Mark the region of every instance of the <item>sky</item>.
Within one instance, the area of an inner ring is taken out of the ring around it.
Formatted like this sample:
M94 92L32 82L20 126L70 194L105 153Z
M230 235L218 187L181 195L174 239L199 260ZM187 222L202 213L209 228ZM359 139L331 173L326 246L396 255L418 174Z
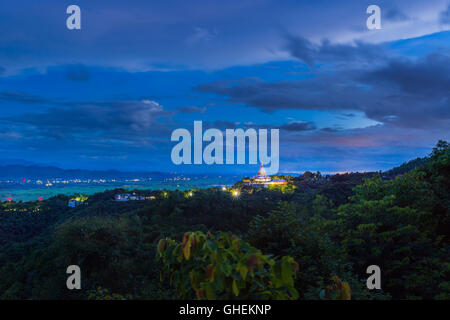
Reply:
M171 151L176 143L170 141L171 133L179 127L192 131L194 121L203 121L204 127L221 129L276 128L280 130L280 173L297 173L305 171L337 172L385 170L417 157L427 155L439 139L450 140L450 0L371 1L229 0L158 1L154 0L106 1L18 0L0 2L0 160L18 160L67 168L159 171L185 173L221 172L228 173L256 172L256 165L174 165L171 160ZM73 3L81 7L81 30L70 30L66 27L67 7ZM381 10L381 30L369 30L366 25L368 5L377 4Z

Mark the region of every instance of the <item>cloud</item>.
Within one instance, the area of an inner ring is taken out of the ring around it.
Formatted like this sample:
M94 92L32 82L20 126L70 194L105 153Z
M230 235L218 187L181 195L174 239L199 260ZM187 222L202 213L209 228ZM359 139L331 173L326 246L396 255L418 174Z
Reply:
M338 83L334 77L326 76L319 76L315 78L295 81L268 82L261 80L254 80L222 81L203 84L196 87L197 91L208 93L212 93L227 97L230 103L243 103L249 106L257 107L267 112L274 112L281 109L324 110L335 110L340 109L344 110L359 109L357 104L351 95L357 90L355 83Z
M433 95L444 96L449 95L450 87L450 55L438 53L432 53L425 57L416 61L409 59L393 59L388 61L386 65L378 69L366 73L362 79L374 85L381 84L389 86L393 85L405 93L416 94L432 97Z
M439 22L443 25L450 25L450 3L447 8L447 9L440 13L439 18Z
M319 170L323 168L354 170L372 170L387 169L419 155L424 155L429 152L438 139L442 139L442 132L431 129L411 128L400 128L388 125L376 125L371 127L353 129L319 130L311 132L280 134L280 156L284 159L283 163L291 161L295 163L301 163L303 168L315 168Z
M286 38L287 42L286 47L292 56L304 62L310 66L313 66L317 63L326 62L336 64L345 63L349 63L353 64L357 63L372 64L386 57L385 51L381 45L365 43L357 40L354 44L332 44L329 40L324 40L319 44L315 44L302 37L287 35Z
M288 123L287 123L279 127L281 130L292 131L308 131L315 130L316 128L315 124L311 122L303 121L293 121Z
M198 91L215 94L226 97L230 103L245 104L271 113L284 109L339 111L347 113L351 110L364 112L368 118L379 122L401 127L434 127L444 129L450 129L450 56L443 53L432 53L422 58L416 59L409 59L387 58L375 66L362 66L346 69L332 70L326 73L322 72L316 73L314 77L291 81L268 82L261 80L243 80L223 81L203 84L197 87Z
M396 7L392 7L392 8L387 9L385 13L383 10L382 14L384 19L385 18L387 20L394 21L396 22L409 20L410 18L404 13L397 8Z
M193 33L187 37L186 42L190 45L194 45L202 42L206 42L210 41L216 37L217 35L217 31L215 30L211 31L205 28L200 27L196 27Z
M325 38L335 41L350 43L357 39L363 39L367 42L403 39L441 31L437 14L445 0L417 0L401 1L397 7L386 11L387 18L400 23L390 23L388 30L374 33L365 30L354 32L355 27L365 28L366 5L359 0L341 1L324 1L320 4L311 5L306 1L287 1L281 6L277 1L223 1L199 0L194 3L178 0L165 2L157 1L140 1L131 7L124 2L100 0L81 3L82 14L82 32L73 32L66 29L63 22L66 5L57 0L41 1L37 8L32 2L3 2L1 8L0 30L4 30L0 47L0 59L9 72L17 73L26 68L41 68L51 65L61 65L72 63L117 67L135 71L149 70L160 63L173 67L216 69L237 65L261 63L286 58L285 53L280 48L283 42L283 36L279 30L284 29L294 32L300 32L303 36L316 41ZM415 16L404 24L404 16Z
M201 108L196 106L187 106L183 107L177 108L177 112L178 111L182 113L190 114L195 113L205 113L206 111L206 107Z
M308 121L292 121L281 125L271 124L264 124L249 122L245 123L226 121L219 120L215 121L203 121L203 128L215 128L224 131L227 129L236 129L240 128L246 130L251 128L256 130L261 129L278 129L287 132L300 132L313 131L317 129L315 123Z
M160 119L166 119L172 115L172 112L164 110L162 106L155 101L147 100L141 101L133 101L78 103L71 105L52 107L41 113L28 113L18 116L10 117L1 119L14 123L20 123L33 126L39 135L56 139L81 140L85 139L89 140L108 141L139 141L144 142L154 136L168 135L169 129Z

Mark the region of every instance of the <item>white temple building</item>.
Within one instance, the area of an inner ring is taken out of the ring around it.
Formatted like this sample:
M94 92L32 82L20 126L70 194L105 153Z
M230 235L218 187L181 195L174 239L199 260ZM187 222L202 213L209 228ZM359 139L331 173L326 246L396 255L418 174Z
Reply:
M271 185L286 185L287 181L283 179L273 179L269 176L267 175L262 163L261 164L260 168L258 171L257 175L251 179L245 185L259 187L264 187L266 188Z

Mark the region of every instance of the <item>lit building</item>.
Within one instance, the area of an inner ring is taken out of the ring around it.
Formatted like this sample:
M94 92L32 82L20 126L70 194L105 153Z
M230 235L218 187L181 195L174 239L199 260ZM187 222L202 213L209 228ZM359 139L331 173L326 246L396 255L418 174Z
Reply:
M115 201L122 201L120 202L127 201L136 201L141 200L139 201L148 200L154 200L155 198L155 196L146 196L140 195L140 196L133 194L116 194L115 197Z
M262 163L261 164L260 168L258 171L257 175L252 179L247 182L246 185L250 186L259 187L264 187L266 188L271 185L286 185L287 181L283 179L273 179L269 176L267 175Z
M262 163L261 164L260 169L259 169L257 174L254 178L254 182L258 184L262 183L263 184L264 184L271 181L271 178L268 176L267 175Z

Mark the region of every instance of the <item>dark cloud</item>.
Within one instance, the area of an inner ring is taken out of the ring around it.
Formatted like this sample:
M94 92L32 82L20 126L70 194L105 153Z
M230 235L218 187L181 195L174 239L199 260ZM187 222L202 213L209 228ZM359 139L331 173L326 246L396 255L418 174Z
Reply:
M199 0L193 5L189 2L179 0L162 2L135 0L131 6L127 2L99 0L82 3L82 31L86 25L88 31L72 32L65 28L63 19L67 4L57 0L46 0L37 6L32 2L21 1L19 5L13 1L3 1L1 8L0 30L6 30L1 37L0 59L3 66L14 72L31 67L42 68L51 65L61 65L76 62L88 65L112 66L134 71L156 69L161 62L166 65L165 69L178 69L180 65L192 68L216 69L228 66L261 63L285 57L280 48L283 42L279 27L294 32L301 32L305 37L317 39L324 37L333 41L350 41L364 37L371 42L373 33L362 34L351 30L356 27L365 28L365 10L368 4L359 0L339 1L326 0L312 6L310 1L287 0L281 5L276 1L257 1L245 0L239 1ZM412 34L419 35L439 31L437 27L429 26L429 13L436 13L440 6L429 3L426 10L421 10L425 5L423 0L402 0L393 8L386 11L386 19L398 21L405 18L403 11L414 12L417 19L410 19L402 30L390 30L386 32L378 32L377 40L404 39ZM327 45L319 45L319 49L312 47L322 53L329 49ZM303 52L300 56L311 59L310 55ZM387 1L386 7L393 6ZM340 48L332 49L348 50L344 47Z
M164 110L164 108L155 101L144 100L142 101L104 102L77 104L73 106L60 106L52 107L45 112L37 113L29 113L18 116L2 119L14 123L21 123L34 126L40 135L50 138L59 139L83 139L111 141L132 141L145 139L155 136L160 136L169 132L169 128L159 120L171 116L172 112Z
M340 109L345 110L358 109L357 101L352 96L357 89L355 83L341 82L337 82L334 77L325 76L321 76L312 79L295 81L268 82L260 80L258 81L249 81L245 80L237 81L226 81L204 84L197 87L196 90L208 93L213 93L227 97L231 103L244 103L250 106L258 107L267 112L273 112L280 109L326 110L333 109Z
M433 53L420 60L415 61L408 59L398 59L390 60L384 67L368 72L363 75L362 80L368 82L373 85L393 85L405 93L418 94L431 97L435 95L443 97L448 96L450 91L450 55L446 55L438 53Z
M341 130L342 130L342 128L326 127L319 130L322 130L320 131L329 132L337 132Z
M286 47L292 56L301 60L310 66L313 66L317 63L326 62L335 64L344 63L372 63L370 64L385 58L385 53L383 47L379 45L366 43L357 40L354 45L350 44L333 44L327 40L322 41L321 44L314 44L305 38L289 35L286 37L287 43Z
M68 65L66 71L66 76L69 80L82 82L87 81L90 79L90 74L89 70L86 66L82 65Z
M398 22L396 21L405 21L410 19L408 16L397 8L390 8L386 10L386 12L383 11L381 16L387 20Z
M203 130L212 128L224 131L227 129L233 129L238 128L247 129L244 125L229 121L215 120L217 121L204 121L202 122Z
M188 106L184 107L181 107L176 110L182 113L192 114L193 113L205 113L206 111L206 107L201 108L196 106Z
M245 123L241 123L226 121L216 120L218 121L203 121L203 128L215 128L223 131L227 129L235 129L240 128L246 130L250 128L257 129L279 129L288 132L293 132L312 131L316 130L316 126L313 122L305 121L292 121L281 125L267 124L261 124L250 122Z
M450 3L447 8L447 9L440 13L439 18L439 22L443 25L450 25Z
M371 68L363 67L318 74L314 77L295 81L268 82L260 80L252 80L226 81L204 84L197 87L198 91L217 94L228 98L231 103L240 103L259 108L267 112L274 112L281 109L323 110L339 110L347 112L353 110L364 112L368 118L384 123L405 127L421 127L434 126L438 128L450 128L450 56L440 53L433 53L423 58L412 60L386 59L384 63Z
M279 127L281 130L292 131L308 131L315 130L316 128L315 124L311 122L296 121L292 121Z

